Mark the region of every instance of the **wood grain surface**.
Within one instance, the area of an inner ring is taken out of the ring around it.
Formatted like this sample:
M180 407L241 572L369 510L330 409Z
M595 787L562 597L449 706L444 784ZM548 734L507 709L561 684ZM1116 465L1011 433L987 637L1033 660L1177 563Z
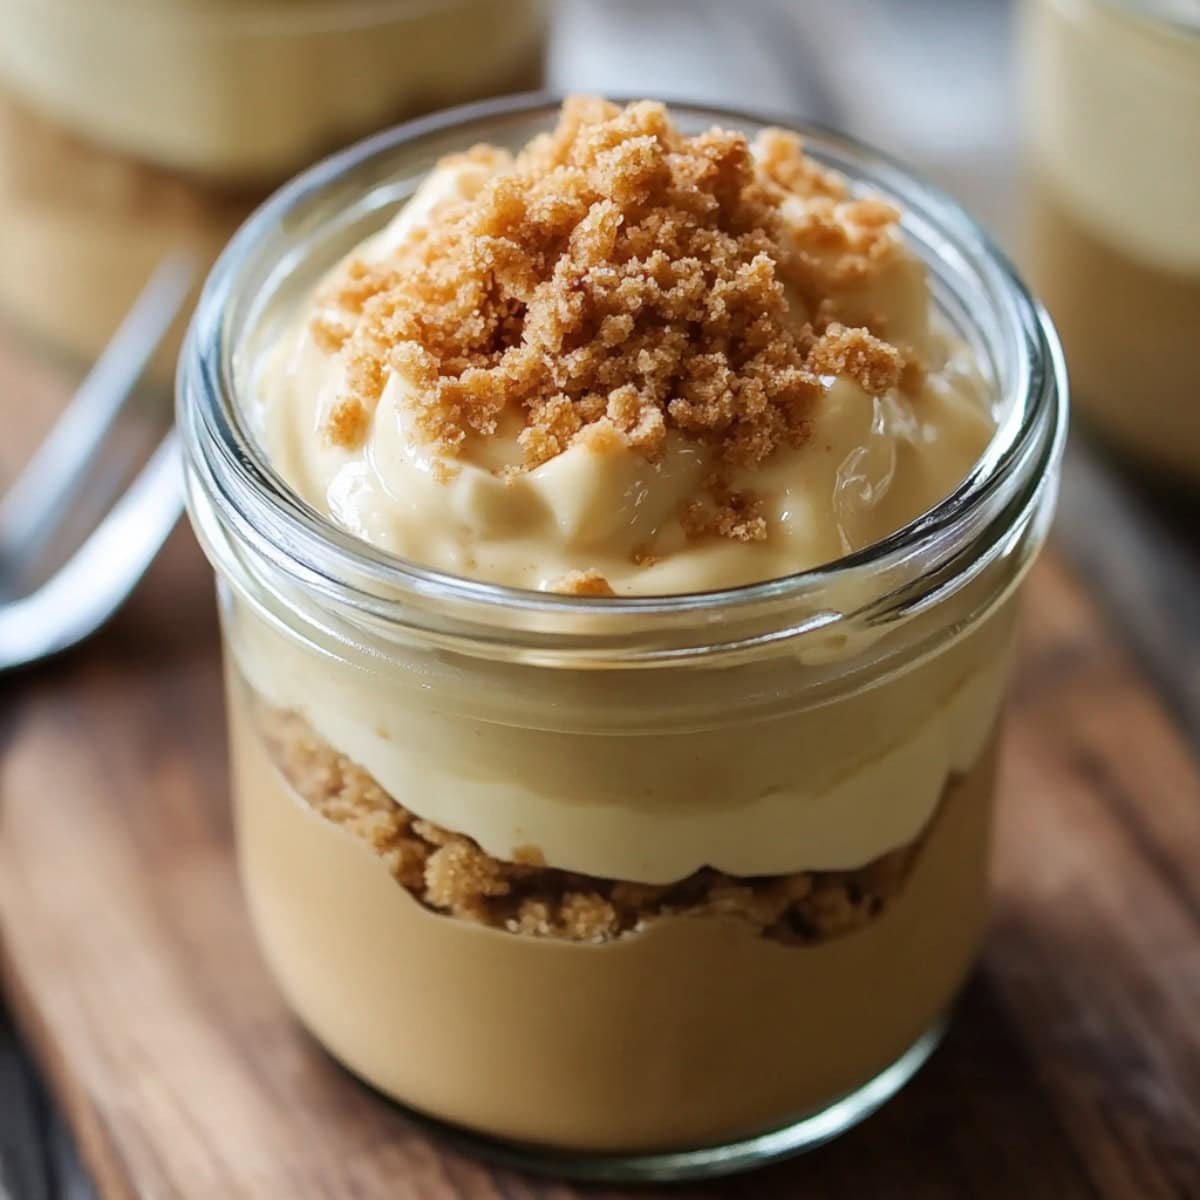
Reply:
M1083 441L1069 454L1056 542L1031 577L1004 764L995 861L996 901L985 952L944 1045L902 1095L844 1139L788 1164L726 1183L672 1189L679 1200L725 1197L801 1200L1041 1200L1195 1200L1200 1185L1200 508L1117 470ZM189 533L180 530L123 613L98 638L63 658L0 682L0 959L8 1004L103 1197L446 1200L610 1200L639 1193L576 1188L490 1169L453 1151L339 1070L286 1015L251 942L232 864L216 633L208 572ZM1012 184L1002 145L963 123L970 106L992 103L1003 47L1001 0L963 0L947 43L948 6L928 0L890 7L885 0L814 0L804 10L826 36L821 54L802 26L779 18L794 0L756 0L770 18L768 44L721 0L564 0L555 53L557 79L604 91L652 90L806 111L887 145L959 189L984 216L1001 221ZM7 1053L0 1025L0 1199L73 1200L91 1190L74 1166L74 1152L24 1055ZM71 381L70 372L29 365L0 345L1 482L33 445ZM917 78L927 89L899 88L892 103L866 102L861 81ZM935 125L939 62L957 97L948 128ZM662 56L650 30L683 31L686 52ZM878 12L877 36L861 36L865 12ZM987 128L1012 128L996 108Z
M432 1200L579 1196L576 1189L497 1171L458 1155L342 1072L290 1021L257 955L241 904L231 850L217 641L208 571L189 532L181 528L125 611L101 636L68 656L6 681L0 706L0 925L8 999L74 1130L98 1189L106 1197L420 1197ZM795 1162L724 1184L675 1189L680 1198L721 1197L1104 1197L1152 1200L1200 1196L1200 773L1185 690L1173 710L1083 576L1054 548L1031 576L1003 775L996 857L996 905L986 952L944 1046L902 1096L848 1137ZM1088 486L1095 459L1076 456L1068 481L1067 518Z

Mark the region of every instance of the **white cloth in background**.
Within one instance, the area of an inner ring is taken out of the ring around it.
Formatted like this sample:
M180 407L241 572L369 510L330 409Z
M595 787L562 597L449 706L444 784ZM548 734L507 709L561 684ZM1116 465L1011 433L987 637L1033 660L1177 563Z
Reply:
M1003 238L1012 231L1017 142L1017 86L1012 62L1012 0L558 0L550 82L559 91L592 91L616 95L650 94L797 114L841 129L905 160L956 196Z

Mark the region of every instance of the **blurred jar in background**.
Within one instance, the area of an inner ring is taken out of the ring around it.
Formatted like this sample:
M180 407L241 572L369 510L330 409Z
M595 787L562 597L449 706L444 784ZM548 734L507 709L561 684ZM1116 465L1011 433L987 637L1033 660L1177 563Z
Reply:
M55 348L90 358L104 345L155 265L174 245L189 244L205 266L257 202L280 181L337 146L422 111L540 85L547 13L544 0L0 0L0 310L19 327Z
M1103 435L1136 458L1200 483L1200 9L1190 0L1024 0L1023 31L1029 182L1025 246L1026 270L1051 311L1064 342L1078 410Z

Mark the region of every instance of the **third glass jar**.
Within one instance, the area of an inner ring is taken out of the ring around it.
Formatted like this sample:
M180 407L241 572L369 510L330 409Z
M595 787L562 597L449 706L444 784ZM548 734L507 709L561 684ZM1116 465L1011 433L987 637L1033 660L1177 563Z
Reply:
M1024 0L1022 27L1027 161L1024 255L1030 277L1051 311L1064 342L1079 410L1096 431L1129 455L1200 487L1200 238L1200 9L1179 0Z

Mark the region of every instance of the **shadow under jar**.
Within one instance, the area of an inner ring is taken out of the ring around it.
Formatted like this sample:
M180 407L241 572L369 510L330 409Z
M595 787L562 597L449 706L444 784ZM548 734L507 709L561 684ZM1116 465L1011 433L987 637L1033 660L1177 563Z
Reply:
M1200 485L1200 356L1195 352L1200 328L1200 15L1194 5L1167 0L1024 0L1022 31L1025 121L1028 164L1023 253L1032 282L1050 309L1064 342L1080 412L1101 435L1139 462L1164 469L1195 486Z
M413 123L322 164L277 195L243 229L208 280L181 366L179 405L193 523L217 570L227 659L237 835L246 893L262 949L295 1013L342 1063L384 1093L450 1126L488 1156L575 1177L657 1179L732 1171L818 1143L854 1124L897 1090L926 1058L975 955L984 920L994 764L1019 583L1046 535L1065 430L1065 381L1053 331L984 235L957 207L872 152L826 132L804 132L808 153L903 209L905 234L928 265L937 303L993 380L998 432L976 468L944 503L882 542L821 569L734 590L648 599L565 597L474 582L396 559L337 529L294 496L264 458L247 412L256 364L283 320L333 262L390 218L442 155L481 141L514 148L553 123L556 106L525 101L474 107ZM748 115L677 106L674 119L689 134L715 123L754 135L763 124ZM476 873L478 909L455 915L428 899L454 873Z
M206 267L259 201L289 176L336 148L409 116L447 105L541 86L547 0L91 0L0 0L0 309L28 334L56 349L90 359L103 347L160 259L184 246ZM161 358L160 375L170 372L179 339Z

